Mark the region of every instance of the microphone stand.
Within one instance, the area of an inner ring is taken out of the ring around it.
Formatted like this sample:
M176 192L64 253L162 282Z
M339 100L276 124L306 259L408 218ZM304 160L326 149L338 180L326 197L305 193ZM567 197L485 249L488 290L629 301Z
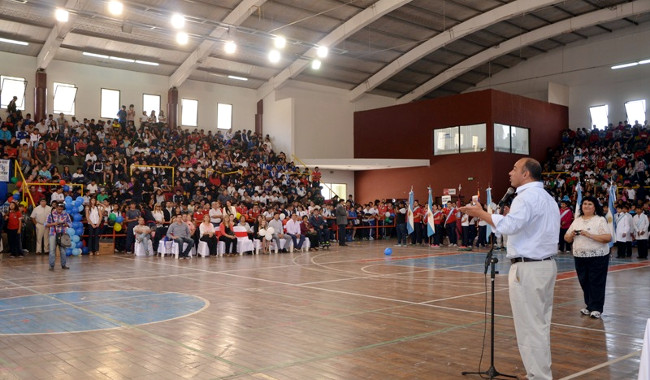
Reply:
M485 260L484 274L487 275L488 267L492 268L491 269L491 327L490 360L490 367L485 371L474 371L476 372L463 371L461 375L480 375L482 378L487 375L490 380L498 377L513 378L517 378L517 376L505 374L503 374L497 371L494 364L494 353L495 331L495 276L498 272L496 270L496 265L498 262L498 258L493 255L494 243L494 237L491 235L491 246Z

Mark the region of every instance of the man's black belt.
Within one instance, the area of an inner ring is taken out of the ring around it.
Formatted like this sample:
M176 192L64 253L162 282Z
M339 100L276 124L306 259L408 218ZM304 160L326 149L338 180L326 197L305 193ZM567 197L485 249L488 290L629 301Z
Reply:
M552 260L554 258L552 256L542 259L535 259L523 257L512 258L511 260L511 264L514 264L520 262L535 262Z

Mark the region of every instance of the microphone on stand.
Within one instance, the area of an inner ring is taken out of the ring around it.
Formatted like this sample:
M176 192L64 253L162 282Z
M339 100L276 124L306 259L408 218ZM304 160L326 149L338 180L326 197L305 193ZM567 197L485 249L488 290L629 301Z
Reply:
M502 207L511 196L515 193L515 189L513 187L509 187L507 190L507 191L499 202L497 206Z

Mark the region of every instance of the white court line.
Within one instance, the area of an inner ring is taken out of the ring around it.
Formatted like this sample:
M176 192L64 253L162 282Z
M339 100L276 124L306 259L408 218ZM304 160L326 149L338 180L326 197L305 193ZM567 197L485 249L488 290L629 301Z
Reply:
M562 378L559 380L567 380L576 378L584 375L594 371L611 365L621 361L626 360L630 358L635 356L639 356L642 350L638 350L617 358L600 364L592 367L571 375Z

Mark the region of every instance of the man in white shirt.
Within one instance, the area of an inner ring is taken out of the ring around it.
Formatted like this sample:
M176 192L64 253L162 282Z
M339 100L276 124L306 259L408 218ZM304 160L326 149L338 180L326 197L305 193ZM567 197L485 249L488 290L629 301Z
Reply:
M560 228L560 215L556 202L544 189L541 180L541 164L532 158L522 158L515 163L513 170L509 173L511 185L516 188L517 197L514 199L507 215L488 214L479 204L462 207L461 211L484 220L493 227L495 233L508 235L507 258L511 260L509 276L509 292L519 350L529 379L552 379L550 341L550 328L557 267L553 257L556 254Z
M277 250L280 250L280 239L285 240L285 247L289 245L292 240L291 236L284 234L284 228L282 222L279 218L281 213L275 212L272 219L269 223L269 227L271 227L274 229L273 238L276 244ZM287 252L287 248L284 248L280 251Z
M293 242L293 247L290 249L292 253L294 248L300 250L305 240L305 236L301 234L300 223L297 213L293 213L289 221L285 224L285 229L287 233L291 238Z
M629 205L625 203L616 207L617 214L614 217L616 221L615 225L615 229L617 252L617 258L630 258L632 255L632 244L634 232L634 222L632 216L628 213L629 209Z
M40 200L39 205L34 208L31 214L32 221L36 227L36 254L45 254L46 251L49 255L49 231L45 229L45 224L48 216L52 211L51 207L47 205L47 200L44 198Z
M637 255L639 259L647 259L648 255L648 234L649 220L642 207L635 207L636 214L633 218L635 230L634 236L637 243Z

